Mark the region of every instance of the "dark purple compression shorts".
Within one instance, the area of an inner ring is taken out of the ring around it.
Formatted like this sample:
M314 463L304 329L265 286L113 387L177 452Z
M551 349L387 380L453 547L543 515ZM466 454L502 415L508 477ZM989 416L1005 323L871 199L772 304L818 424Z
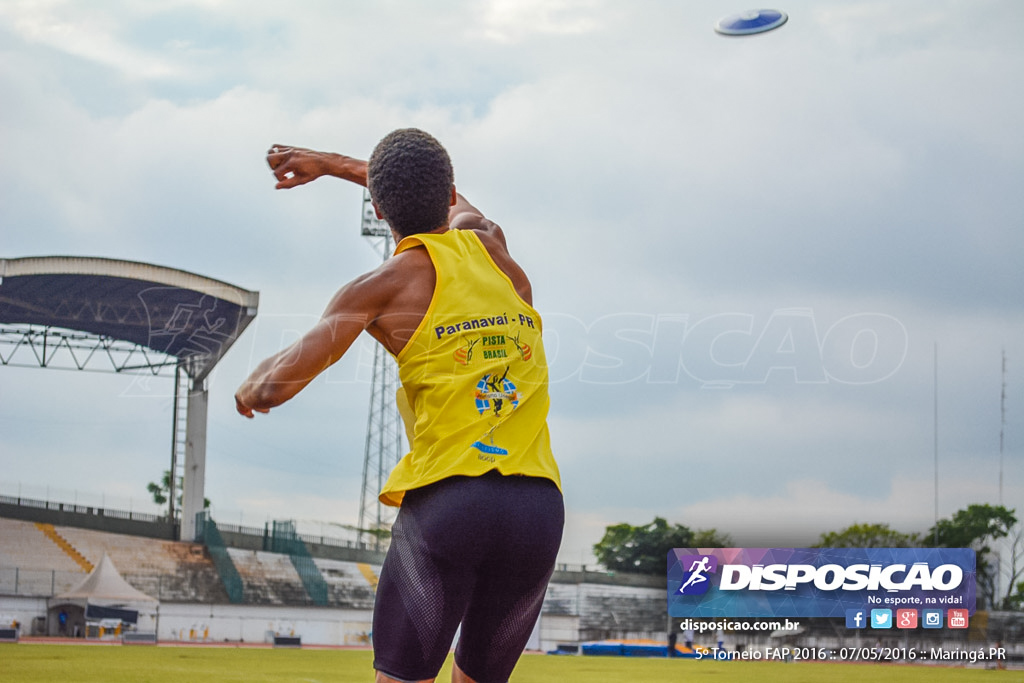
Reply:
M462 627L455 657L460 669L480 683L504 683L509 677L530 636L540 612L561 539L564 520L563 497L555 484L548 479L517 476L503 476L494 471L479 477L453 477L406 493L393 530L391 545L382 568L373 617L374 668L398 680L417 681L437 676L461 621Z

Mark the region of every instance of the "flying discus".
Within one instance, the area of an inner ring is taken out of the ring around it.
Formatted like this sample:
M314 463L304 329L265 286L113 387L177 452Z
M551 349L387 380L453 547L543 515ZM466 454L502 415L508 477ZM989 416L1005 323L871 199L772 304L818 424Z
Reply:
M789 16L783 11L771 9L761 9L759 10L751 10L735 14L720 19L715 26L715 31L722 35L733 36L743 36L766 32L778 28L787 22Z

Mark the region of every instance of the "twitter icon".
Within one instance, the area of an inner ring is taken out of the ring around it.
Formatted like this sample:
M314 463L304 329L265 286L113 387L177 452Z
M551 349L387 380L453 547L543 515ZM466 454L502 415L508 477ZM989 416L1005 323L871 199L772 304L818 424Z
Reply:
M877 629L892 629L892 611L889 609L871 609L871 627Z

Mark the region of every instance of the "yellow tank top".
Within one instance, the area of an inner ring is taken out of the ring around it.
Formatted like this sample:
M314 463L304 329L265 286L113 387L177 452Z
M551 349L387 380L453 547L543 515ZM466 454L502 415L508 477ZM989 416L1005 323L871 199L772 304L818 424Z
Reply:
M421 234L403 238L394 253L421 245L427 249L436 271L436 285L429 308L413 337L397 357L402 387L415 417L410 450L396 466L380 494L381 502L398 507L407 491L453 476L479 476L489 471L547 478L560 485L559 472L551 451L547 420L549 404L547 365L541 338L541 316L518 295L510 279L498 268L475 233L467 230L452 230L439 234Z

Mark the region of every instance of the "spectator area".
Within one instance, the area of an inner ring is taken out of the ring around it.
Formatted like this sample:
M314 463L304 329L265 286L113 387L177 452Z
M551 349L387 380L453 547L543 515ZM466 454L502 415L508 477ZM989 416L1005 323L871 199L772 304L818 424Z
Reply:
M35 523L23 521L0 518L0 567L17 568L28 570L38 570L81 573L84 578L85 573L76 561L50 540Z
M106 553L120 573L132 586L164 602L228 603L228 597L207 549L201 544L170 541L63 526L52 527L51 537L44 533L43 525L0 517L0 593L9 594L47 596L70 589L86 577L87 572L72 556L76 552L89 564L95 567ZM289 555L268 552L229 548L228 553L243 582L243 601L247 604L280 605L305 605L311 603ZM372 609L379 566L317 557L314 563L328 585L328 605L335 607ZM52 537L53 533L68 546L64 549Z
M367 564L341 561L321 558L315 558L315 563L328 586L328 605L342 605L357 609L373 609L377 578L380 573L380 566L372 566Z

